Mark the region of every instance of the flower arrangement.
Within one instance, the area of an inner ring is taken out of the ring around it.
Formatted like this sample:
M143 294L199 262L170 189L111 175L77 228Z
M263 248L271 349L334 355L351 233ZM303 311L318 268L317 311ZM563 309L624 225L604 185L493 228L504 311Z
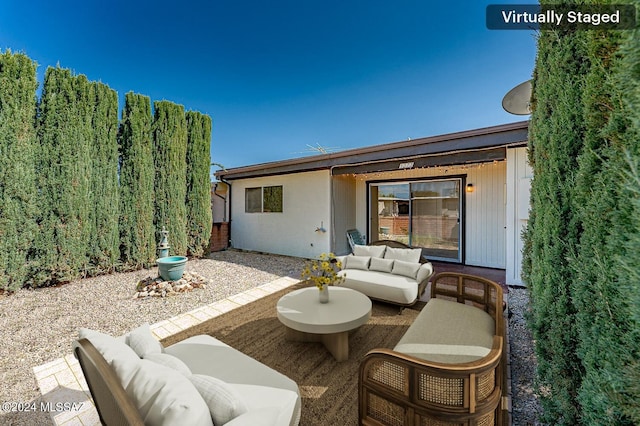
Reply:
M338 272L342 269L342 263L337 259L333 253L322 253L318 259L307 262L300 277L305 280L311 280L319 290L323 290L325 285L334 285L343 281L345 277L338 276Z

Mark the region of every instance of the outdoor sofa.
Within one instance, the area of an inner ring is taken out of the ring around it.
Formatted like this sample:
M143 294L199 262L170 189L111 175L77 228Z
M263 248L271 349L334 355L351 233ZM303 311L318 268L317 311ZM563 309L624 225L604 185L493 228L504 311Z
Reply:
M74 352L80 363L102 423L108 425L235 425L296 426L300 419L301 401L297 384L289 378L214 338L207 335L194 336L165 348L151 334L147 323L118 339L89 329L81 329L78 341L74 342Z
M422 254L422 248L411 248L400 242L389 240L380 240L367 245L361 245L355 244L351 255L340 257L343 267L338 274L345 279L340 285L360 292L373 299L404 306L410 306L416 303L424 293L430 278L433 274L433 266Z
M436 275L432 280L431 298L401 339L393 349L373 349L361 361L359 372L359 422L364 425L411 425L436 424L440 426L455 425L503 425L508 417L503 410L507 408L503 400L506 356L504 347L503 292L498 284L486 279L469 275L445 272Z

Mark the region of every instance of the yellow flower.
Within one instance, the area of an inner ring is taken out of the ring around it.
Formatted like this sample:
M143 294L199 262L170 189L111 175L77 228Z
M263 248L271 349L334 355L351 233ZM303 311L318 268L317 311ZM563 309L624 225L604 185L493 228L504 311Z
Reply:
M342 263L338 261L333 253L322 253L318 259L307 262L301 273L301 278L311 281L319 290L322 290L325 285L337 284L343 281L343 277L339 276L338 273L342 267Z

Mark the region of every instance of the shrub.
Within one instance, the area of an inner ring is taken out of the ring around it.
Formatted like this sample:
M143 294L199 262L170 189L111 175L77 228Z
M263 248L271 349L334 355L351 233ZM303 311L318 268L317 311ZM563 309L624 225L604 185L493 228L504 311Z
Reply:
M93 140L92 149L92 178L91 187L93 223L93 231L90 241L89 256L91 265L95 273L102 273L111 271L120 258L118 224L119 216L118 159L118 101L116 92L102 83L92 83L95 97L92 121Z
M187 136L185 115L183 106L166 101L155 101L154 106L154 120L152 126L152 131L154 146L153 154L155 171L154 189L155 197L155 210L154 223L156 234L156 241L160 241L162 228L166 227L169 232L170 253L177 255L187 255L186 212L186 156Z
M36 244L37 270L33 282L37 286L69 281L87 272L89 240L92 233L91 208L91 149L93 141L91 126L94 101L93 87L83 75L73 76L69 70L49 67L46 72L40 108L39 139L42 147L38 164L40 197L42 215Z
M149 266L154 262L156 249L154 225L154 181L153 144L151 134L151 124L152 120L150 98L130 92L125 95L125 104L123 109L119 135L119 144L121 156L120 175L120 218L119 222L121 259L127 267L138 269L144 266Z
M37 146L35 127L36 100L35 91L37 87L36 76L36 64L26 56L6 51L0 55L0 234L0 289L13 291L23 286L27 279L29 271L30 251L36 231L36 184L35 161L37 157Z
M208 253L209 242L212 226L211 195L211 187L209 171L210 163L211 117L196 112L188 111L186 115L187 131L187 152L186 156L187 176L186 204L187 212L187 246L189 255L200 257Z

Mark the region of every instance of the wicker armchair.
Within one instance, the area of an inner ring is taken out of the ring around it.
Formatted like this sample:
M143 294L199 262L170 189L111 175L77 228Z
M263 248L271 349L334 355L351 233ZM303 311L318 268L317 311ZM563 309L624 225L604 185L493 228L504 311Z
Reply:
M462 274L442 273L435 276L432 283L431 297L443 298L474 306L487 312L495 321L495 333L489 354L474 362L453 364L431 362L388 349L374 349L367 354L361 363L359 377L359 420L362 425L417 425L451 426L470 425L502 425L508 422L503 394L505 374L504 325L502 313L502 289L494 282L478 277Z

